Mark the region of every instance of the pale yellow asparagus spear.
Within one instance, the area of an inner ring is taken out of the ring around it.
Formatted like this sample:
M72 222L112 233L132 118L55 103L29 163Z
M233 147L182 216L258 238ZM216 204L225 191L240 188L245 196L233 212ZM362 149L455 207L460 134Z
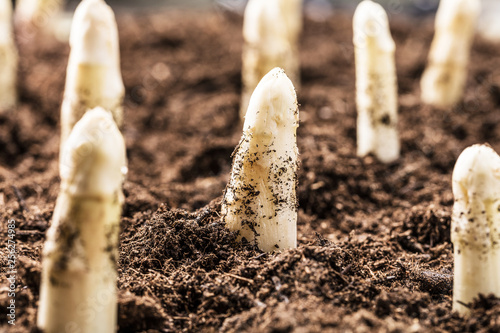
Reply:
M0 112L15 107L17 100L17 92L16 85L17 79L18 57L17 49L14 42L12 24L12 2L9 0L0 0Z
M480 12L480 0L441 0L439 6L435 22L435 34L432 42L427 65L421 80L421 92L423 102L429 104L441 107L449 107L461 101L466 81L470 50L475 30L476 22Z
M354 15L353 23L355 55L356 81L356 102L358 115L357 120L357 156L364 156L372 152L381 161L385 163L392 162L398 158L400 153L400 145L397 127L398 118L397 109L397 83L395 63L395 44L390 33L387 15L383 8L378 4L369 0L365 0L359 4Z
M117 310L116 291L119 222L123 200L122 185L126 171L125 145L123 138L110 113L100 107L87 112L74 127L67 141L60 163L61 186L52 221L43 250L42 267L42 277L37 326L46 333L76 332L87 333L110 333L116 331Z
M71 52L69 59L64 96L61 113L61 150L65 141L74 125L88 109L100 106L111 112L118 126L122 126L123 118L123 108L124 88L120 68L119 44L117 27L113 10L102 0L83 0L76 9L72 25L70 39Z
M481 145L474 145L464 150L457 160L453 173L453 192L455 200L452 217L451 230L451 236L454 247L454 272L453 309L462 314L466 314L470 311L466 305L479 295L492 293L500 298L500 158L494 150L487 146Z
M243 238L256 243L260 249L267 252L297 247L297 205L296 192L298 151L296 143L296 130L298 126L298 109L295 90L292 83L282 69L275 68L261 80L251 97L244 125L242 138L234 153L232 171L229 183L226 189L222 205L222 219L230 230L238 230Z
M284 69L296 87L300 85L299 72L299 64L298 41L302 26L302 0L249 0L244 14L243 33L244 41L242 63L242 75L243 87L240 114L242 120L246 113L250 97L262 77L275 67L280 67Z

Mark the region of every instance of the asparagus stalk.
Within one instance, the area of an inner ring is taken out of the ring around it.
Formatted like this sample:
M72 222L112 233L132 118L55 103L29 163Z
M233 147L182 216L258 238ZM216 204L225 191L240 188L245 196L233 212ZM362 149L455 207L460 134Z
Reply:
M281 67L287 72L294 85L298 87L300 82L299 75L299 65L298 42L299 36L302 26L302 0L249 0L244 14L243 33L244 41L242 63L242 75L243 87L240 114L242 120L247 110L250 97L262 77L275 67Z
M101 108L96 108L87 112L75 126L68 138L60 165L61 187L54 212L52 223L47 233L47 238L43 251L42 279L37 327L48 333L72 332L91 333L116 332L117 305L116 300L116 261L118 253L118 238L121 209L123 201L122 186L126 169L125 145L123 138L110 113Z
M17 100L17 91L16 86L17 78L18 56L13 37L12 24L12 4L10 0L0 0L0 111L15 107Z
M466 305L479 295L492 293L500 297L500 158L493 149L484 145L474 145L464 150L457 160L453 173L453 192L455 199L452 217L451 236L454 247L454 274L453 309L462 314L466 314L470 311Z
M123 109L124 87L121 75L118 35L117 27L113 11L103 0L83 0L76 9L71 30L70 41L71 51L68 64L65 90L61 113L61 148L75 124L87 110L100 106L111 112L117 125L122 126L123 116Z
M357 123L357 153L359 157L372 153L382 162L389 163L397 159L400 153L400 145L397 127L397 84L395 64L395 44L391 36L386 11L378 4L369 0L360 2L355 12L353 21L356 77L356 101L358 114Z
M244 125L242 138L234 153L231 177L225 192L222 204L222 218L229 230L238 230L241 237L257 244L260 249L267 252L296 247L297 239L297 204L296 193L298 153L296 142L296 130L298 126L298 107L293 84L282 69L275 68L262 78L251 97Z
M427 67L421 79L421 92L423 102L440 107L449 107L459 102L462 98L467 76L467 67L477 19L480 12L480 0L441 0L438 9L435 22L435 35L431 45Z

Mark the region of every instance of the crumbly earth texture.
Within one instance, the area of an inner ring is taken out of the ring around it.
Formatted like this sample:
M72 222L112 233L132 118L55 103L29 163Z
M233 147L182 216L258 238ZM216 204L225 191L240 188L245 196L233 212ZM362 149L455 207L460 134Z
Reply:
M424 68L433 32L431 19L391 18L391 28L397 47L396 53L399 88L399 130L402 144L401 159L385 166L371 156L357 158L355 141L354 68L351 15L337 14L321 22L306 19L301 41L302 87L298 93L301 123L297 133L301 164L298 176L298 248L273 254L262 253L251 244L236 242L237 235L226 230L220 221L220 201L231 170L231 154L240 139L242 127L238 118L241 66L241 17L226 12L206 13L165 12L150 14L118 14L123 74L126 91L124 133L130 170L124 188L126 199L122 217L118 268L119 332L500 332L500 300L486 295L473 304L471 316L465 320L451 311L452 247L450 242L451 176L454 163L461 151L471 144L487 142L500 152L500 46L475 39L464 101L452 109L437 109L420 103L419 79ZM55 42L32 40L20 48L20 107L0 115L0 268L7 272L7 220L16 220L16 326L7 325L8 283L2 278L0 286L0 331L34 332L39 295L41 251L58 192L59 115L69 46ZM99 311L99 301L91 302L93 311Z

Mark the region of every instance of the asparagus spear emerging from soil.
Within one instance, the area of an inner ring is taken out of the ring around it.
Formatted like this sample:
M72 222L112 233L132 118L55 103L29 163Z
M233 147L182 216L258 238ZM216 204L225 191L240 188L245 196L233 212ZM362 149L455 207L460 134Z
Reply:
M244 125L242 138L234 153L231 177L225 193L222 205L223 221L230 230L239 230L241 236L249 241L255 241L260 249L267 252L296 247L297 237L296 223L297 219L297 205L296 192L298 151L296 143L296 130L298 126L298 107L294 87L282 69L276 68L263 77L251 97Z
M422 102L441 107L447 107L452 106L461 100L466 81L468 60L475 29L476 22L480 12L480 0L441 0L438 9L435 22L435 35L431 45L427 67L421 79Z
M359 4L354 15L353 23L355 54L356 80L356 101L358 114L357 123L357 156L364 156L372 152L381 162L390 163L399 158L400 146L397 128L397 84L395 64L395 44L390 33L387 15L383 8L378 4L369 0L365 0Z
M275 67L280 67L284 69L297 88L299 84L299 65L298 42L299 36L302 26L302 0L250 0L245 10L243 28L243 35L245 43L243 48L242 71L243 90L240 111L241 120L246 113L250 97L262 77Z
M72 25L70 39L71 51L67 71L66 83L61 114L61 148L74 125L88 109L100 106L111 112L118 126L122 126L124 88L120 68L120 59L117 27L113 11L103 0L83 0L76 9Z
M125 146L123 138L110 113L100 107L87 112L75 126L67 140L60 164L61 172L61 187L54 212L52 224L47 233L47 239L43 251L43 263L38 320L38 327L47 333L74 332L90 333L115 332L117 307L116 300L116 263L118 252L118 238L120 217L123 200L122 185L126 168Z
M481 293L486 294L492 293L500 297L500 158L493 149L484 145L474 145L464 150L457 161L453 173L453 192L455 199L452 216L451 235L454 246L454 275L453 308L463 314L468 313L468 308L463 305L470 302Z
M10 0L0 0L0 111L12 108L16 105L17 97L16 83L18 59L17 50L14 42L12 30L12 4Z

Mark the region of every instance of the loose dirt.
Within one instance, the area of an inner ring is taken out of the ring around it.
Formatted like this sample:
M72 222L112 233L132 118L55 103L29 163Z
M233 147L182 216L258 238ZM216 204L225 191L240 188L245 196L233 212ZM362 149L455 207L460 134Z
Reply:
M500 300L484 296L472 305L471 318L463 319L451 311L453 260L450 240L451 174L457 157L468 145L487 142L500 153L500 47L475 39L464 101L452 109L438 109L420 104L419 78L424 68L433 32L431 19L391 18L391 29L396 42L402 158L390 165L383 165L370 156L358 159L355 154L354 64L350 15L337 14L322 23L306 19L301 43L302 87L298 92L301 123L297 133L300 153L298 248L274 254L261 253L252 244L242 243L220 223L220 198L229 178L232 152L240 139L242 127L238 119L241 66L241 17L226 13L194 13L164 12L153 14L119 14L122 66L126 90L124 135L128 146L129 173L124 188L126 201L123 212L119 264L119 332L500 332ZM34 332L40 281L40 254L58 192L59 117L68 53L67 44L33 42L21 49L20 104L16 110L0 115L0 238L6 240L7 219L16 219L17 262L16 327L6 325L7 285L5 278L0 285L0 330L12 332ZM1 244L0 266L6 272L6 245Z

